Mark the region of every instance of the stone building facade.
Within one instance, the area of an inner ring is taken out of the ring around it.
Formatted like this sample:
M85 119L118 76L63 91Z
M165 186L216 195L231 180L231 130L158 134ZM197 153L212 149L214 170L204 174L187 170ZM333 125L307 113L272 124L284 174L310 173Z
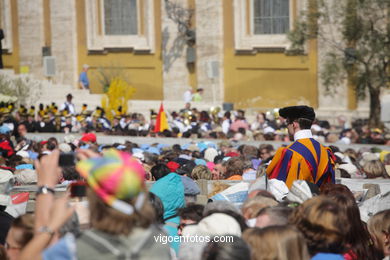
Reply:
M43 58L47 55L55 58L55 75L51 77L51 81L77 87L77 79L84 63L90 65L91 88L93 93L102 93L101 73L116 70L120 76L128 80L137 90L134 98L140 100L160 100L181 101L183 94L189 87L193 89L204 88L204 102L215 103L231 102L238 108L246 108L265 111L271 108L289 105L304 104L315 106L323 114L346 113L356 109L364 114L367 110L367 102L360 102L353 106L354 98L348 91L347 86L341 86L336 97L326 96L319 75L321 64L327 45L314 39L309 41L306 55L289 56L284 53L289 44L285 32L293 27L294 22L305 7L305 0L275 0L279 5L268 5L274 1L257 0L100 0L0 0L0 24L7 36L3 41L3 58L7 69L11 69L18 73L30 73L39 78L44 78ZM135 16L129 20L128 12ZM132 12L124 8L136 8Z

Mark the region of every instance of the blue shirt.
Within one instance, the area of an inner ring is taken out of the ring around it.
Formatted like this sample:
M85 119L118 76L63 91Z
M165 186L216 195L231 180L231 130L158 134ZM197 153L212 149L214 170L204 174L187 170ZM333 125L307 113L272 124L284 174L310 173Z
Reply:
M72 234L68 233L55 244L48 248L43 251L42 258L44 260L49 260L51 259L62 260L77 259L76 248L76 243L75 238Z
M86 72L84 71L82 72L81 73L79 79L79 80L83 85L84 87L88 88L89 86L89 80Z
M311 260L344 260L344 258L343 256L339 254L327 253L317 253L316 255L311 258Z

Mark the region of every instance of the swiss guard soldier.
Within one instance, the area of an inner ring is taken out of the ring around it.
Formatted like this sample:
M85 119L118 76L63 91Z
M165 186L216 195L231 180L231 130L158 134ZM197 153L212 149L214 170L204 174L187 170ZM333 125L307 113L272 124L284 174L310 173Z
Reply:
M319 187L325 183L335 183L334 156L330 149L322 145L312 137L312 133L310 129L315 118L315 113L312 107L304 106L292 106L279 109L280 116L286 119L287 127L290 137L293 137L294 142L286 147L279 148L276 153L267 169L267 174L270 179L275 178L284 181L290 189L294 180L305 180L314 183Z

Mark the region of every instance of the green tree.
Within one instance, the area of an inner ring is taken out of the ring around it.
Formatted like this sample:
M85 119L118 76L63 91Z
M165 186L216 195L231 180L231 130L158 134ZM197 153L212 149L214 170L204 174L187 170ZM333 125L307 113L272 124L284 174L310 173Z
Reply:
M308 0L308 6L307 11L303 12L300 19L289 35L292 48L288 51L292 54L302 53L305 48L305 42L312 38L316 38L320 41L324 41L329 48L326 54L320 74L321 79L328 91L332 92L332 88L347 79L353 83L358 98L364 98L368 92L370 105L369 116L369 126L378 127L382 126L380 119L381 110L380 97L382 89L389 87L390 77L389 59L390 55L390 0Z

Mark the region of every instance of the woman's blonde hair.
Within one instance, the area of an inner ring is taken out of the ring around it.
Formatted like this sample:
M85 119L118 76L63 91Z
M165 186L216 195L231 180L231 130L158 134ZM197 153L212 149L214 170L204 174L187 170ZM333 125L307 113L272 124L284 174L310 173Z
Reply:
M196 180L203 179L207 180L211 180L212 176L212 174L208 167L204 165L197 165L192 171L191 175L192 179Z
M345 247L346 234L350 228L350 223L344 210L335 202L330 199L323 196L319 196L308 200L301 204L291 216L290 219L290 223L294 224L303 234L306 240L310 254L313 255L320 252L327 253L344 253Z
M365 162L363 166L363 170L368 178L389 178L389 177L383 164L380 160L371 160L366 162Z
M146 195L144 203L140 210L136 210L132 215L127 215L116 210L103 202L96 194L93 190L89 189L87 193L88 198L90 211L90 222L92 227L104 232L115 235L128 235L132 232L133 228L138 227L146 228L150 226L155 219L155 213L148 200ZM134 206L135 198L130 201L124 201Z
M374 242L375 247L380 250L382 251L384 249L385 243L384 238L386 235L390 235L390 210L386 210L377 213L369 219L368 224L368 229L371 236Z
M268 260L272 259L285 260L293 259L306 260L310 259L306 243L301 233L295 228L291 226L270 226L262 229L258 228L247 229L243 234L243 238L249 245L251 249L251 260Z

